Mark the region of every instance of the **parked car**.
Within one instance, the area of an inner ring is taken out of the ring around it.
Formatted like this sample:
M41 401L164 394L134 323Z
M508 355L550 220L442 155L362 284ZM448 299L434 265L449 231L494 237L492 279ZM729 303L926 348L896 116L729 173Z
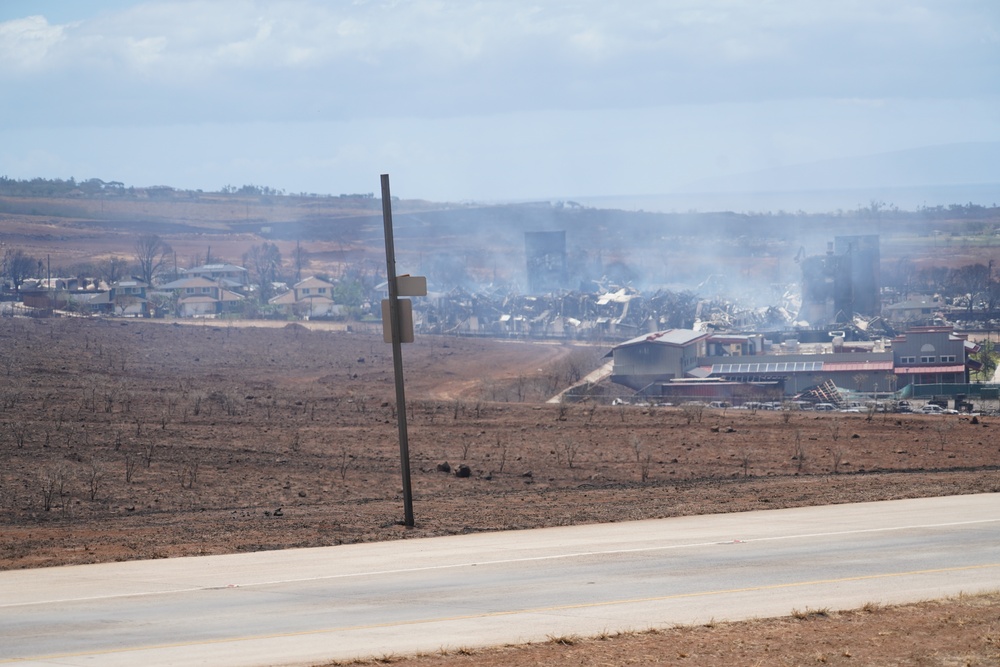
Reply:
M817 403L814 408L815 411L834 411L838 408L830 403Z
M945 409L937 405L931 404L927 404L919 409L918 412L922 414L945 414Z

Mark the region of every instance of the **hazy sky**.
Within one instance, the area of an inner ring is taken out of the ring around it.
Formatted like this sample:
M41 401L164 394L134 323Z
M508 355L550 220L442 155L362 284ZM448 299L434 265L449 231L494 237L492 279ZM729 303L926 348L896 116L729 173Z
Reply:
M331 193L378 192L380 173L391 173L394 195L439 200L486 200L659 193L695 188L704 179L822 160L962 142L1000 141L1000 3L995 0L602 0L348 0L256 1L1 0L0 16L0 174L15 177L104 178L138 186L161 184L203 190L252 183L297 192Z

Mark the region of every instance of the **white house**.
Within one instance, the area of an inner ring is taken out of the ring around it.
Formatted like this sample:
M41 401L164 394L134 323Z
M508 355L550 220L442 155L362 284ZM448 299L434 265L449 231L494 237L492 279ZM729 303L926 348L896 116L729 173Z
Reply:
M295 284L289 291L269 299L270 304L282 307L287 313L305 317L325 317L341 315L343 310L342 306L334 303L333 296L334 284L316 277L309 277Z

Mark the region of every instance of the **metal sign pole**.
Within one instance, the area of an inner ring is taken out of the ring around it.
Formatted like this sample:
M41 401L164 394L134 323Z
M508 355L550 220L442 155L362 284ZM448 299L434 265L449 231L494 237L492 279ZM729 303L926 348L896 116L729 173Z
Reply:
M398 283L396 275L392 224L391 201L388 174L382 174L381 179L381 190L385 236L385 241L389 298L389 306L397 412L405 518L404 525L410 528L414 525L406 417L406 410L402 366L402 341L400 320Z

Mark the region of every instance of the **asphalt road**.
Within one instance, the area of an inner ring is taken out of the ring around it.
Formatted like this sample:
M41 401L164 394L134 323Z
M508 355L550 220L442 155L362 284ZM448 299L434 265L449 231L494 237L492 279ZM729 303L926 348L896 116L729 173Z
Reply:
M0 572L0 664L67 666L252 665L313 664L329 660L393 655L536 640L550 637L790 614L793 610L856 608L868 602L895 603L1000 589L1000 494L975 495L693 517L259 553Z

